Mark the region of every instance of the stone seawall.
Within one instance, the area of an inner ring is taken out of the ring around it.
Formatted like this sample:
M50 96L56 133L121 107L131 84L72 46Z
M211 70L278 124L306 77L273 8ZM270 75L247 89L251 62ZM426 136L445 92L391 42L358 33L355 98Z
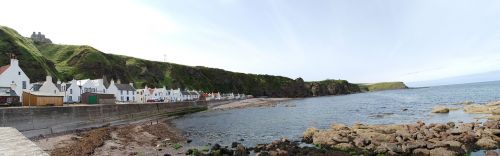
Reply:
M104 105L74 106L50 107L30 107L0 108L0 127L12 127L17 129L29 138L41 135L73 131L79 129L98 127L109 124L114 125L124 124L140 120L154 118L159 118L180 113L192 112L206 109L209 104L225 103L227 101L213 101L209 102L203 101L192 101L188 102L164 103L138 104L126 104Z

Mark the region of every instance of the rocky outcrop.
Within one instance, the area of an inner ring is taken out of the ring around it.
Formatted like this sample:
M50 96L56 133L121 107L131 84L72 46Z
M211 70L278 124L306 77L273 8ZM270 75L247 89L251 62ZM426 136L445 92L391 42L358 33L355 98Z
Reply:
M370 125L356 124L350 127L340 124L333 124L329 129L319 130L312 128L307 129L304 133L303 140L324 147L328 147L341 150L369 151L373 154L406 155L462 155L474 149L496 149L500 140L500 121L490 120L484 123L477 122L457 124L451 122L444 124L426 124L422 122L418 122L414 124L390 125Z
M432 109L432 113L449 113L450 109L444 106L437 106Z

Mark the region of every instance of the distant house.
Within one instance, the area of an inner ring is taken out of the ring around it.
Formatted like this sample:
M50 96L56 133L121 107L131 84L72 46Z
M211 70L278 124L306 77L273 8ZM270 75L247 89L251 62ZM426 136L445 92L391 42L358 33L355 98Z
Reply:
M0 105L6 105L11 106L20 103L20 98L14 90L10 87L0 87Z
M96 79L92 80L88 79L83 79L85 80L77 80L77 83L80 87L81 85L81 93L89 92L92 93L106 93L106 87L104 84L104 80L102 79Z
M146 101L144 95L144 91L146 90L142 89L136 89L135 93L136 92L134 96L135 96L135 101L138 103L145 103Z
M0 87L12 87L10 88L16 92L20 97L22 100L22 95L23 90L26 90L32 87L30 85L30 80L20 67L19 65L19 61L17 59L14 55L11 55L10 63L9 65L1 66L0 69Z
M79 86L78 85L76 80L72 80L72 81L64 83L62 83L59 81L57 82L56 87L59 88L60 92L62 92L64 95L64 103L76 103L81 102L81 90Z
M108 88L108 93L113 94L115 95L116 101L123 102L132 102L136 101L135 92L136 94L136 89L134 88L132 83L128 84L121 84L119 80L116 84L112 79Z
M170 88L168 97L169 101L174 102L180 101L182 100L182 96L180 88L176 89L171 89Z
M23 106L62 106L64 102L64 93L60 91L60 90L52 81L52 77L50 76L46 76L46 81L42 82L34 83L31 86L30 90L27 90L22 93L23 95L22 102L23 100Z

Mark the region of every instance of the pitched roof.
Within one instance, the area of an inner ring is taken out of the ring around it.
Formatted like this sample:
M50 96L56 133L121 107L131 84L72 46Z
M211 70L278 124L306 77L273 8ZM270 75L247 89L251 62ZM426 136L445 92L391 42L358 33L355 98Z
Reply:
M18 96L14 90L13 90L9 87L0 87L0 96Z
M7 65L0 67L0 74L1 74L10 67L10 65Z
M119 91L120 90L135 91L136 89L129 84L115 84Z
M181 94L184 95L191 95L189 92L185 91L181 91Z
M32 83L32 88L29 90L35 91L39 91L41 87L43 84L37 83L33 84Z

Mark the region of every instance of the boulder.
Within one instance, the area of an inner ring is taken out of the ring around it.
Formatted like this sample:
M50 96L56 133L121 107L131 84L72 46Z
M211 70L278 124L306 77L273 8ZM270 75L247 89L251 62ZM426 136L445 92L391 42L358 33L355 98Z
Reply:
M412 155L417 156L429 156L430 154L430 150L429 150L425 148L417 148L419 149L415 149L412 151Z
M476 142L477 143L475 144L483 149L496 149L497 147L497 142L490 138L484 137L480 139Z
M450 109L444 106L437 106L432 109L432 113L449 113L450 110L448 110Z
M333 147L338 149L341 150L348 150L353 148L355 147L351 144L347 143L340 143L333 146Z
M464 107L464 112L474 114L490 114L491 112L489 107L484 105L472 104L473 105L468 105Z
M235 156L248 156L248 153L246 147L245 148L242 144L238 144L234 153Z
M458 154L456 152L449 150L446 148L437 148L430 150L429 154L431 155L429 156L457 156Z
M500 105L500 101L494 101L487 103L486 106L496 106Z

